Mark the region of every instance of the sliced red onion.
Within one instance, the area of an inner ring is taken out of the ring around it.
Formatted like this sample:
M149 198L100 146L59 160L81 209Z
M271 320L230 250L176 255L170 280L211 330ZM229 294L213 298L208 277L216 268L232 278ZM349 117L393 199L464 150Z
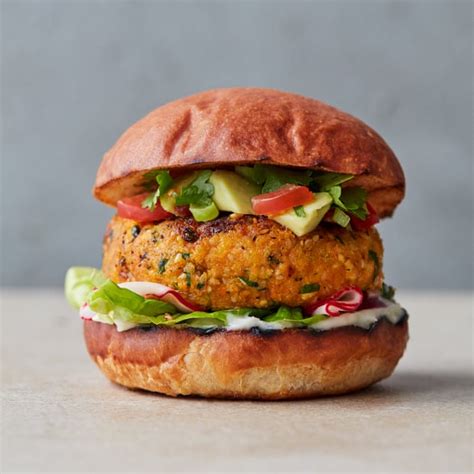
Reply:
M371 292L373 293L368 293L362 304L360 309L371 309L376 308L387 307L387 302L383 300L379 294L375 293Z
M88 303L85 303L80 307L79 314L82 320L92 320L96 313L90 309Z
M331 317L339 316L343 312L352 312L358 310L363 301L363 292L358 288L354 287L350 287L342 290L326 299L313 302L305 306L304 309L305 313L309 315L325 314Z
M187 300L175 290L160 283L134 281L132 282L125 282L117 284L119 287L128 289L146 298L155 298L173 305L180 311L186 313L197 311L200 311L204 308Z

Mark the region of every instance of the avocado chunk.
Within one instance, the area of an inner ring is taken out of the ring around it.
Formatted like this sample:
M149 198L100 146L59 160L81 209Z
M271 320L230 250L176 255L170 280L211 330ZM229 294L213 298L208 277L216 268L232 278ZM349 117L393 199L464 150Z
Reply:
M182 189L190 184L195 180L198 174L196 171L178 178L174 181L173 185L164 195L160 196L160 203L163 208L168 212L175 214L175 209L176 205L175 201L177 196L181 193Z
M310 232L315 229L331 206L332 198L329 193L323 192L319 193L314 193L315 200L301 207L304 212L298 213L302 216L297 215L297 214L293 208L280 215L269 217L273 220L290 229L298 236L302 236Z
M251 198L260 193L260 187L250 182L236 173L231 171L222 170L218 170L213 172L208 181L214 186L214 194L212 198L214 202L220 210L241 214L253 214Z

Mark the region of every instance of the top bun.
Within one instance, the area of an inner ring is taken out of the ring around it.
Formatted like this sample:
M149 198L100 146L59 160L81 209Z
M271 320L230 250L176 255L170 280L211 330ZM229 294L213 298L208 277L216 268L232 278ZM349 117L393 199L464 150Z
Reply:
M96 198L110 205L115 205L119 198L139 193L144 174L154 169L211 168L258 163L352 174L356 176L348 185L360 185L369 192L368 199L381 217L390 216L404 196L405 182L402 169L392 150L376 132L360 120L322 102L298 95L270 89L248 88L213 89L212 90L177 100L156 109L130 127L105 155L98 170L94 191Z

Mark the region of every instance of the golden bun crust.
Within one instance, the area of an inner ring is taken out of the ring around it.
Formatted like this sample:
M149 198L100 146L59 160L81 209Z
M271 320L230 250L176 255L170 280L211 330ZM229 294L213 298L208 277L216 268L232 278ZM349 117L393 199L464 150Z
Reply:
M391 215L404 195L405 182L402 169L392 150L376 132L360 120L322 102L298 95L270 89L246 88L214 89L174 101L156 109L130 127L105 155L98 170L94 191L96 198L110 205L115 205L118 199L137 193L145 173L153 169L210 168L259 163L301 168L309 168L357 175L350 185L363 185L369 192L369 200L381 217Z
M92 358L111 381L130 388L147 390L172 396L189 395L217 398L252 399L270 400L304 398L347 393L367 387L389 376L393 371L404 351L408 337L408 325L406 318L394 326L383 318L369 330L347 327L321 332L294 329L275 332L269 334L246 331L231 332L219 331L205 335L192 330L167 328L135 329L120 333L113 326L90 321L84 322L84 334L88 350Z

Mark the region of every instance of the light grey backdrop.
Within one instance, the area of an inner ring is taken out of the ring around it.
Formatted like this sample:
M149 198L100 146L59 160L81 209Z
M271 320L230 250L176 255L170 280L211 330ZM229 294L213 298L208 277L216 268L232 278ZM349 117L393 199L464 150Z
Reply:
M7 285L61 285L65 269L72 264L99 265L101 236L112 211L92 199L90 191L101 156L125 128L156 106L180 96L213 87L245 85L275 87L319 98L362 118L380 132L393 147L406 171L408 186L406 198L393 219L380 225L386 248L386 280L401 287L426 288L467 288L472 286L472 3L465 1L362 2L272 1L167 2L153 1L2 1L2 284Z

